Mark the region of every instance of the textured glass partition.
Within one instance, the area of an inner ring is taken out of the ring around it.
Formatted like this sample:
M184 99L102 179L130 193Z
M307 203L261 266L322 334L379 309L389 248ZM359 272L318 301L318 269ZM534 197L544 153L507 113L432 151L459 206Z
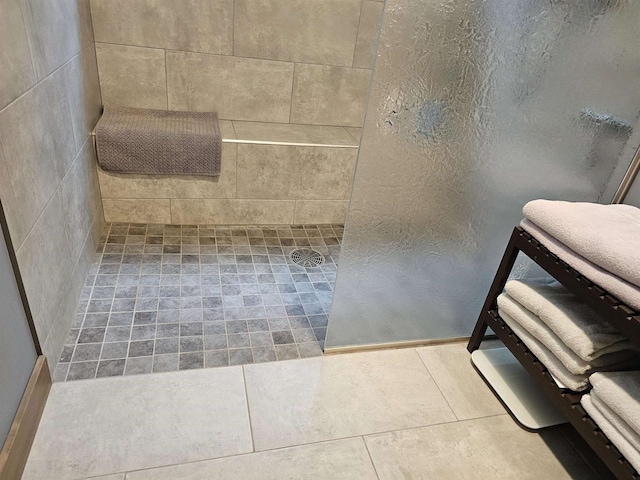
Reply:
M628 142L640 111L640 2L619 0L387 0L380 42L349 213L328 332L327 347L464 336L470 334L512 228L521 219L521 207L532 198L608 201L630 158Z

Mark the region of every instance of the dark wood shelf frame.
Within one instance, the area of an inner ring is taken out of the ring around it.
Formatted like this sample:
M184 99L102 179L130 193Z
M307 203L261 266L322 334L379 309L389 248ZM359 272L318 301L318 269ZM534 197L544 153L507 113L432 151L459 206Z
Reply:
M497 336L531 375L550 399L608 467L617 478L640 480L640 476L611 442L584 410L580 404L580 399L585 392L581 393L559 388L546 368L498 315L497 306L497 297L502 293L519 252L525 254L573 293L599 313L617 329L634 343L640 345L640 314L590 281L551 252L518 225L513 232L467 347L470 353L477 350L485 338L486 330L490 327Z

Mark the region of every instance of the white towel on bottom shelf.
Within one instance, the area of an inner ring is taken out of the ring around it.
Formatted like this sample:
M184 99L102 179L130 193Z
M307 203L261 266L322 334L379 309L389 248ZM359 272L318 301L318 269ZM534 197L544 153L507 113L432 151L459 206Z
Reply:
M591 376L591 380L594 391L599 398L637 433L640 434L640 371L630 371L626 372L608 372L596 373Z
M513 280L508 282L505 287L505 291L517 302L537 317L547 327L552 331L559 340L585 362L591 362L603 355L628 350L638 350L637 346L630 342L602 317L558 282L550 279L550 281L520 280ZM628 351L623 355L618 357L618 361L633 356L632 352ZM613 363L610 359L604 363ZM538 338L545 343L544 339Z
M525 329L506 313L499 308L499 315L537 358L541 362L542 362L552 375L567 388L574 391L581 391L587 388L589 384L587 375L575 375L568 371L561 361Z
M579 357L551 331L541 319L506 293L502 293L496 300L501 311L507 314L552 353L571 374L578 375L591 374L595 369L619 370L629 365L628 360L634 356L634 352L617 352L601 356L590 362L585 361Z
M640 453L605 416L594 404L590 395L584 395L581 400L581 404L585 410L602 431L608 438L618 449L636 470L640 472Z
M604 402L600 399L596 393L592 390L589 394L591 396L591 400L593 404L604 416L639 453L640 451L640 435L636 432Z

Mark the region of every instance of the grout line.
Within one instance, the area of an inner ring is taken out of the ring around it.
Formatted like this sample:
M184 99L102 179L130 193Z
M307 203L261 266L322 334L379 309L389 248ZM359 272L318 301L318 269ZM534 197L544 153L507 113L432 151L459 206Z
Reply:
M357 70L362 70L372 72L372 68L353 67L349 65L335 64L325 64L306 61L288 60L281 60L268 58L264 58L240 55L235 54L231 55L220 53L205 52L189 50L180 50L172 48L166 48L143 45L134 45L122 43L101 41L95 43L99 44L137 48L142 48L160 50L165 50L171 53L222 57L243 59L266 62L285 64L299 64L323 67L330 67Z
M458 421L442 422L387 430L374 432L350 435L342 437L333 438L271 448L223 456L219 456L178 463L167 464L144 468L110 473L108 475L126 474L170 467L174 467L231 458L237 458L246 456L291 449L299 447L318 445L361 438L366 442L366 437L427 428L445 425L455 423L462 423L476 421L489 418L508 416L508 412L499 414ZM86 477L82 480L89 480L95 477ZM163 372L166 373L176 373L174 372Z
M166 105L166 109L169 110L169 92L168 77L167 56L167 51L163 49L164 56L165 78L165 89Z
M288 123L291 124L293 107L294 100L294 96L296 81L296 63L294 63L293 66L292 77L291 92L289 100L290 104L289 114L289 118Z
M354 43L354 47L352 56L352 60L351 67L354 68L355 60L355 56L357 49L358 44L358 40L360 37L360 26L362 18L362 12L364 5L364 0L360 1L360 9L358 19L358 25L356 31L356 38Z
M231 38L232 56L235 56L235 42L236 44L235 35L235 25L236 11L235 13L236 8L236 4L235 0L231 0L232 2L232 7L231 11L232 15L232 20L231 24L232 32Z
M365 438L364 436L365 435L361 436L362 440L368 455L373 468L374 472L379 480L380 480L380 476L378 472L374 461L372 456Z
M419 354L416 347L412 347L415 353L425 368L429 376L440 393L456 419L459 421L461 420L456 413L449 401L445 395L442 391L438 383L433 376L426 364L422 358Z
M245 397L247 407L247 411L249 423L249 433L251 438L252 446L252 452L256 452L255 445L255 441L253 431L253 426L251 413L250 409L246 378L245 365L242 365L242 374Z

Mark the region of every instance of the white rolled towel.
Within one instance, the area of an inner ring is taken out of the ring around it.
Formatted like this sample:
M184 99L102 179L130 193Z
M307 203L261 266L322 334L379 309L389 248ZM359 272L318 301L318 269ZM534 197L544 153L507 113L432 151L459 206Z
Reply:
M561 284L554 281L513 280L508 282L505 287L505 291L516 301L539 318L557 337L579 357L586 362L591 362L604 355L627 350L639 350L636 346L628 340L592 309L582 302ZM627 359L633 355L627 352Z
M635 352L624 351L603 355L589 362L585 361L579 357L569 348L565 345L557 335L541 321L541 319L516 301L508 293L502 293L497 300L500 311L507 314L550 351L564 366L569 372L575 375L582 375L589 374L598 369L618 370L628 367L630 358L634 356Z
M600 399L638 434L640 434L640 371L629 371L625 372L600 372L593 374L590 378L593 386L593 390Z

